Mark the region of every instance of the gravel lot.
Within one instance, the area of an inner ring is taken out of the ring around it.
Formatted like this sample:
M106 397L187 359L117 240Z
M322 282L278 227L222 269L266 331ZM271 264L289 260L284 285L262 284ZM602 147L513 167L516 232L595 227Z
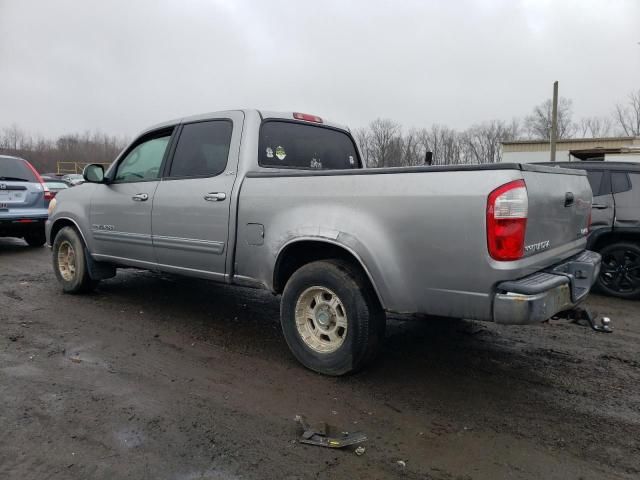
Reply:
M49 248L31 249L18 240L0 239L0 478L5 479L196 479L391 478L466 479L640 479L640 303L591 296L589 306L612 317L614 334L602 334L562 321L531 327L507 327L463 321L391 318L383 356L362 374L340 379L323 377L301 368L289 353L278 328L279 299L263 292L131 270L103 283L94 294L83 296L62 295L51 270ZM344 430L363 431L369 435L365 454L357 457L352 450L330 450L298 444L294 415L303 413L312 421L326 421Z

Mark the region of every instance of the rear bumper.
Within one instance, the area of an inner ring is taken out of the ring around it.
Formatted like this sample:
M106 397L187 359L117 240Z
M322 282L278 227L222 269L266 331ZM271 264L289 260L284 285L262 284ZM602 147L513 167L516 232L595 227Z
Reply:
M600 272L601 256L597 253L586 250L579 254L547 269L515 281L509 281L498 284L493 303L493 315L495 323L508 324L528 324L542 322L562 311L571 309L585 299Z
M21 215L14 214L10 216L0 216L0 236L10 236L21 237L34 231L44 229L45 222L47 218L46 212L45 214Z

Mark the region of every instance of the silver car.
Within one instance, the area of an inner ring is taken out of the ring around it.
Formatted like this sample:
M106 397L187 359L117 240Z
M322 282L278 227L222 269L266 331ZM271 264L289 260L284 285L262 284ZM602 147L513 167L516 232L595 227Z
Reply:
M47 218L47 209L49 202L54 196L44 183L35 168L27 161L21 158L4 155L0 155L0 236L24 238L30 246L42 246L46 242L45 231L45 222Z

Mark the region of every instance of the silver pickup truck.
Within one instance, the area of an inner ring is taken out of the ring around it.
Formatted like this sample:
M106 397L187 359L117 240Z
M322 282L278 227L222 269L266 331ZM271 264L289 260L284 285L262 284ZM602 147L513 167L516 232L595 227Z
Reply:
M59 193L51 205L46 228L48 244L52 246L54 271L65 292L73 293L91 290L99 280L114 276L118 267L132 267L191 276L245 286L263 288L281 295L281 324L287 342L296 358L308 368L337 376L360 368L376 354L385 333L385 312L416 313L517 324L541 322L562 311L570 310L585 298L600 270L600 255L584 249L589 228L592 194L584 171L517 164L498 164L366 169L348 129L309 114L240 110L214 113L171 121L146 130L127 147L105 173L99 164L85 168L85 184Z

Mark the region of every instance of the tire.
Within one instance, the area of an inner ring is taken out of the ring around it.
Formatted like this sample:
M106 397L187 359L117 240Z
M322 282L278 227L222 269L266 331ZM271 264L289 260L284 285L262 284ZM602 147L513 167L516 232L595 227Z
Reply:
M82 293L91 291L97 286L98 282L90 277L85 258L86 250L84 243L76 230L71 227L63 227L57 234L54 240L52 249L53 253L52 257L55 276L62 286L64 293Z
M599 252L602 256L602 265L600 274L597 281L597 286L600 291L608 295L626 299L635 299L640 298L640 247L638 244L629 242L618 242L605 247Z
M33 232L25 235L24 239L30 247L42 247L46 242L46 238L45 233L43 228L41 231Z
M281 324L286 342L296 359L306 367L316 372L333 376L338 376L357 371L374 359L382 344L386 325L385 314L368 280L360 270L341 260L324 260L310 263L297 270L286 283L281 302Z

